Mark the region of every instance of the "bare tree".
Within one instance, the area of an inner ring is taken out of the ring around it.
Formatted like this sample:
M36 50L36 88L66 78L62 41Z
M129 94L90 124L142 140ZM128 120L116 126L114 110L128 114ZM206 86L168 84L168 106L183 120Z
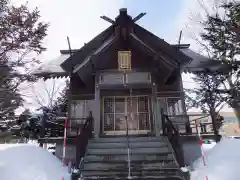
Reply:
M211 59L218 60L222 62L226 67L225 71L221 75L225 78L221 81L221 85L219 89L216 90L224 96L228 96L226 101L234 110L240 122L240 85L239 81L240 75L240 70L239 66L240 62L239 56L240 52L240 42L238 39L238 34L235 30L239 28L240 4L234 1L223 0L221 1L213 1L214 6L208 7L206 1L200 0L198 1L203 13L201 14L197 14L192 20L197 24L200 31L196 31L192 29L192 36L195 41L200 45L201 51Z
M60 95L60 93L64 87L63 83L61 81L54 79L50 79L52 80L43 81L39 81L34 88L34 85L32 88L33 98L38 105L40 107L44 107L44 106L52 109L54 106L57 99Z

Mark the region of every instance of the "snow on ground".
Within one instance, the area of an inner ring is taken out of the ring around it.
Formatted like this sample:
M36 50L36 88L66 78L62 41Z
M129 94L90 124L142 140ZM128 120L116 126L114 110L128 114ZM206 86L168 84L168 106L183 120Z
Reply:
M240 140L236 139L223 139L218 143L211 149L206 152L205 151L206 163L207 166L205 167L204 168L202 160L200 157L193 165L194 169L195 169L191 174L191 180L206 180L206 175L208 176L208 180L239 180L240 178L240 173L239 169L240 165Z
M62 177L64 177L64 180L70 180L70 175L67 167L62 167L61 161L60 161L51 153L46 150L35 145L23 144L5 144L0 146L0 180L62 180Z
M39 144L35 141L30 140L27 144L25 143L9 143L1 144L0 142L0 150L4 150L8 148L21 146L28 145L32 145L39 146Z
M209 144L203 144L203 148L204 152L206 152L212 149L216 144L216 142L215 141L211 141L211 143Z

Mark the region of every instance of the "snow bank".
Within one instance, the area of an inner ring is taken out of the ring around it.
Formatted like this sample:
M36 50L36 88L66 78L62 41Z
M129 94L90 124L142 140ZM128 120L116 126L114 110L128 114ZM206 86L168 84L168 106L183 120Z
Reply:
M212 142L209 144L203 144L203 148L204 152L206 152L212 149L216 144L216 142Z
M27 144L25 143L9 143L1 144L0 142L0 150L4 150L12 147L16 147L20 146L31 145L38 146L39 148L39 143L38 145L37 141L35 141L29 140Z
M63 167L60 161L48 151L42 148L32 145L24 144L26 145L20 144L16 145L6 145L4 149L0 151L0 180L62 180L62 177L64 177L64 180L70 180L70 175L67 167Z
M218 143L210 150L205 153L207 167L204 167L201 158L196 161L193 165L193 166L195 170L191 174L191 180L206 180L206 176L207 174L209 180L239 180L240 178L240 169L239 171L240 163L240 140L234 139L223 139L222 141Z
M22 146L24 144L0 144L0 150L6 150L6 149L14 147ZM0 161L1 163L1 159ZM1 154L1 151L0 152Z

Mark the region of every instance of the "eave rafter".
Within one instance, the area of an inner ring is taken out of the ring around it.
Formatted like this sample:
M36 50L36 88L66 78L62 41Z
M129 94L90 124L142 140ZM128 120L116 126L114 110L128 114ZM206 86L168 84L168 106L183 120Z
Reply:
M99 48L94 51L84 59L82 63L76 65L73 69L73 73L76 73L77 72L82 68L88 64L91 60L92 56L94 56L100 53L101 52L102 52L109 48L116 40L115 36L112 36L102 44Z

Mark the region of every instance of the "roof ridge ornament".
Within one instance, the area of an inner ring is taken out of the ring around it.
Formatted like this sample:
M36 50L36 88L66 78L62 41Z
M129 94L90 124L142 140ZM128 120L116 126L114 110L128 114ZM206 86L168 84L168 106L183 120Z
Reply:
M146 13L141 13L138 15L134 18L133 17L133 22L135 22L142 18L142 17L146 15Z
M131 18L131 16L129 16L127 12L127 8L123 8L119 9L119 15L120 16L116 17L116 19L120 17L121 16L127 16ZM102 16L100 16L100 18L112 24L112 25L117 24L115 23L117 22L112 19L104 15ZM144 16L147 14L145 13L141 13L134 18L131 20L135 23L136 22Z
M106 21L112 24L115 24L115 21L108 17L104 15L105 16L101 16L99 17Z

